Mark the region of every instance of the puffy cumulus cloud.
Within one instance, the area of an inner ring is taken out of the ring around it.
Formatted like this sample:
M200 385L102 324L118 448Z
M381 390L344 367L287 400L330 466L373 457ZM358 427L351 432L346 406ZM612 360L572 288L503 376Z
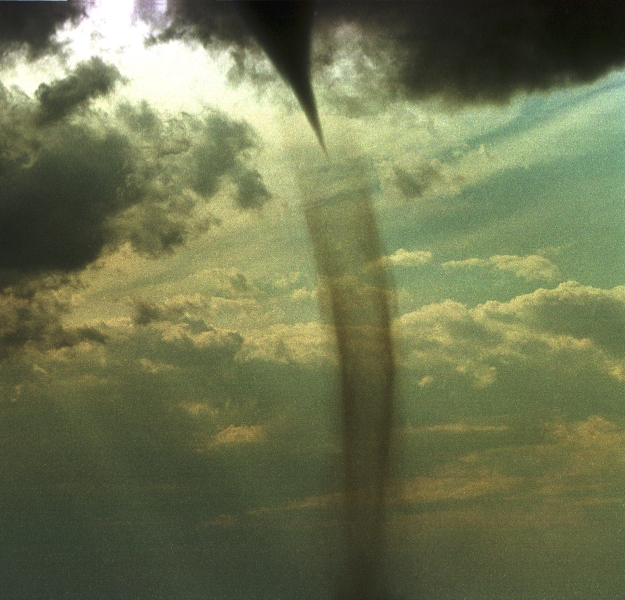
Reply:
M257 170L251 169L245 169L235 175L233 179L237 188L237 192L235 197L237 202L240 207L245 209L258 208L262 207L271 197L271 196L264 183L261 175Z
M149 360L151 359L143 358L138 360L140 364L148 373L155 374L173 370L177 368L170 364L161 362L156 362Z
M220 112L207 109L203 115L196 117L186 114L179 117L164 119L144 102L138 106L121 105L117 113L134 141L133 147L137 157L132 182L146 192L145 201L136 204L122 214L116 216L112 227L119 241L129 240L137 251L157 256L182 244L190 237L199 234L220 223L219 219L202 209L202 205L223 190L242 209L259 209L271 198L260 173L252 166L254 154L259 148L259 142L253 129L244 121L234 121Z
M481 309L484 315L497 321L505 322L512 318L518 319L537 329L559 336L569 336L580 341L587 340L616 358L622 358L625 353L625 289L621 286L608 290L582 285L575 282L565 282L552 290L540 289L532 294L520 296L507 303L487 302Z
M246 209L262 207L271 196L266 188L258 171L247 167L245 163L245 158L251 150L257 147L259 142L252 128L245 122L232 120L223 114L215 112L208 115L203 122L191 122L192 128L198 130L198 139L191 151L192 169L190 173L190 186L199 194L210 197L215 194L223 177L229 175L236 188L235 199L239 206Z
M207 283L207 292L210 296L230 299L243 298L254 298L264 293L268 293L268 287L264 282L251 277L245 273L235 269L208 268L193 276Z
M335 395L337 361L331 328L316 323L274 326L238 331L212 326L210 322L212 311L194 301L189 309L188 299L172 298L160 304L138 304L134 322L129 319L100 326L107 339L102 366L94 369L95 360L80 357L78 350L69 348L59 355L77 363L71 372L84 370L97 374L97 388L102 390L117 377L127 380L123 385L146 394L152 385L158 388L158 395L166 394L163 401L189 415L196 428L186 441L199 452L246 450L245 442L266 441L270 448L266 451L280 454L288 448L308 454L319 454L329 435L328 420L332 412L329 402ZM60 369L52 356L52 374ZM75 388L70 378L66 385Z
M174 296L160 303L149 302L142 300L134 303L133 327L129 330L118 329L121 339L141 339L146 346L143 355L153 364L162 363L180 367L189 362L193 355L195 364L208 359L210 354L215 352L217 362L232 361L243 371L247 368L285 368L319 370L325 371L336 366L336 351L332 327L315 322L286 324L265 324L260 328L249 328L239 331L207 324L214 315L213 304L214 298L205 298L197 295L192 297L184 296Z
M283 324L273 325L262 330L252 330L247 332L245 340L238 357L241 361L259 360L273 363L288 364L313 365L323 366L336 365L336 353L332 329L328 326L312 322L287 325Z
M123 79L117 67L105 63L100 57L93 57L88 61L79 63L73 72L65 78L54 81L50 84L41 84L35 93L37 99L39 103L38 120L40 124L48 124L68 116L78 109L87 106L92 99L106 95L112 91L117 83Z
M295 271L283 275L259 276L233 269L209 268L193 273L185 282L184 287L201 290L203 309L191 313L207 318L217 326L234 328L247 331L279 324L295 324L314 320L318 317L316 300L317 296L312 274Z
M551 261L544 256L536 255L516 256L518 255L495 255L486 259L472 258L456 261L450 261L443 263L443 267L448 269L467 268L485 268L511 272L518 277L531 281L535 280L552 281L559 279L561 275L557 266Z
M200 316L195 316L182 306L171 303L167 306L139 302L136 307L136 311L133 323L138 330L131 334L132 345L140 340L151 346L152 350L146 350L143 354L149 361L180 366L190 361L194 364L213 361L215 365L232 360L243 344L243 336L237 332L211 326Z
M85 2L74 0L69 0L65 2L48 2L44 4L27 2L3 2L0 6L0 60L10 51L26 47L30 58L34 59L49 51L55 51L59 49L59 45L54 38L56 31L67 23L76 24L85 14Z
M610 416L622 410L625 306L622 287L606 290L568 282L550 290L540 289L507 302L488 302L473 309L452 301L429 305L397 319L396 330L401 341L398 359L407 387L406 408L411 418L420 418L426 421L519 411L560 411L573 418L585 416L599 409Z
M208 302L206 298L199 294L191 295L179 295L168 298L160 304L153 303L143 300L136 300L134 303L134 309L135 313L133 319L134 325L147 325L153 322L166 320L171 321L182 318L191 319L199 319L203 310L207 307Z
M425 352L434 345L453 346L456 342L470 340L478 347L496 345L500 340L500 336L492 332L483 321L476 317L472 310L459 303L449 300L440 303L427 305L417 311L399 317L398 322L401 331L407 332L403 335L409 343L414 344L414 349L418 348L418 344L412 334L418 335L424 343L423 351Z
M402 248L400 248L391 255L386 256L381 259L381 262L386 266L411 267L417 267L432 261L432 253L429 251L408 251Z
M155 258L171 252L183 245L190 239L202 234L215 225L219 225L222 221L212 215L199 216L197 208L201 203L197 197L187 196L183 190L178 197L165 196L135 204L124 211L111 217L109 222L111 238L109 248L113 249L129 240L133 251Z
M415 352L423 342L422 354L437 346L453 349L467 343L475 344L475 353L513 340L524 344L532 337L550 342L550 348L565 347L568 340L572 348L577 342L580 348L594 345L597 350L619 356L623 354L622 338L623 318L625 311L623 288L619 287L609 290L589 287L573 282L566 282L551 290L541 288L532 293L519 296L508 302L489 301L472 309L451 300L427 306L398 318L398 325L406 332L404 336ZM412 334L419 336L420 342L415 339Z
M238 329L247 331L286 323L293 324L314 319L316 315L315 291L302 284L305 279L297 274L287 277L272 278L256 277L231 269L210 268L192 274L183 287L202 290L202 294L177 295L158 303L145 299L137 298L130 300L134 313L134 320L137 325L183 317L193 319L204 318L219 327Z

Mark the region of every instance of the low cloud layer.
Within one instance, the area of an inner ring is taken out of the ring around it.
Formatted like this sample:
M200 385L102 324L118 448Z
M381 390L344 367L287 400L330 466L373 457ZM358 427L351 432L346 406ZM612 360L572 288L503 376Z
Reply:
M124 543L139 519L166 540L191 533L222 549L220 534L241 536L251 528L263 532L287 531L290 540L298 532L332 527L342 500L336 480L328 478L319 490L318 470L332 466L339 447L328 417L332 386L328 374L335 371L330 332L314 323L239 331L211 326L212 298L179 296L159 303L136 303L133 315L97 324L106 345L84 335L79 344L57 347L50 346L3 365L2 437L10 443L0 475L5 482L47 481L73 497L78 489L94 511L83 517L83 531L98 534L125 557ZM538 290L503 303L492 302L470 309L452 301L430 305L400 318L404 333L399 358L404 378L408 372L412 382L400 395L405 406L398 431L404 453L388 495L390 536L395 554L411 553L416 539L441 550L435 569L421 575L423 585L441 586L434 578L446 568L445 552L455 551L462 564L478 551L479 573L488 578L489 536L535 536L540 529L566 532L566 540L583 542L586 530L574 520L590 518L613 519L623 494L621 457L624 445L622 403L625 352L605 334L625 319L622 288L607 290L568 283L551 290ZM605 315L602 329L591 334L575 327L583 312ZM186 586L193 570L185 562L178 573ZM237 545L237 552L258 557L258 548ZM458 536L478 536L477 542L457 547ZM101 592L104 569L94 569L95 585ZM44 533L27 528L45 551ZM193 552L202 557L210 555L207 549L194 543ZM48 523L43 512L33 511L35 522ZM82 577L86 572L77 558L70 559ZM457 574L447 581L459 586L466 578ZM141 554L148 542L140 541L133 547ZM151 585L162 590L163 578L156 577ZM124 512L131 498L135 501L130 515ZM188 555L178 549L173 555L182 559Z
M332 531L341 505L340 480L319 473L336 472L339 416L332 404L337 395L337 367L330 328L314 322L266 326L262 310L256 327L237 329L212 324L221 299L253 298L259 306L276 291L262 288L255 278L222 272L220 282L209 295L173 296L163 301L147 298L128 307L126 316L87 323L72 333L79 341L67 345L41 314L40 332L49 340L2 364L2 432L8 446L0 476L7 483L51 482L51 489L69 489L65 498L86 497L93 511L83 516L82 529L103 539L136 570L149 542L140 536L132 558L124 545L130 535L141 531L138 521L168 541L194 534L193 554L203 558L229 546L220 537L269 532L269 549L280 545L279 531L299 548L293 537L304 531ZM445 552L455 551L463 563L475 552L489 553L490 535L534 536L539 529L565 527L568 540L583 539L584 530L566 521L586 515L612 519L623 492L620 458L624 444L622 410L625 361L620 325L625 321L624 290L592 287L569 282L552 289L540 289L505 302L488 302L472 309L451 300L429 305L399 318L402 343L398 346L402 409L397 422L402 456L388 492L390 533L394 555L416 557L411 545L425 538L429 548L442 548L434 569L421 577L422 584L441 585L432 579L446 568ZM184 588L192 576L183 549L172 553L183 561L178 574ZM28 526L42 553L48 548L42 530ZM95 589L102 593L106 568L94 568ZM49 527L49 519L34 504L29 516ZM456 548L457 537L479 535L476 544ZM243 548L236 544L238 554L258 557L257 545ZM82 578L86 571L77 558L69 558ZM164 589L164 578L153 578L153 592ZM23 579L15 572L6 580L15 584ZM480 574L488 578L488 567L479 563ZM448 580L458 586L464 578L456 575ZM49 303L39 310L57 310ZM96 330L106 343L93 337Z

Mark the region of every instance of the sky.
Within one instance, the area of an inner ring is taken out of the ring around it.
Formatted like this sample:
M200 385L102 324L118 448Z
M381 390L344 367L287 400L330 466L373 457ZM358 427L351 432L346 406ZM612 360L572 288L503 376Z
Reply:
M190 0L164 5L114 1L89 4L87 17L72 3L1 3L0 43L0 586L6 599L331 600L340 574L342 485L339 361L305 208L340 189L368 195L392 292L397 383L390 476L386 493L384 571L387 600L605 599L617 597L625 585L625 218L625 51L622 9L607 4L550 12L546 3L448 3L387 3L388 8L331 3L319 7L312 35L311 72L327 158L295 97L226 2L207 5L205 14ZM45 10L35 27L23 18L29 10Z

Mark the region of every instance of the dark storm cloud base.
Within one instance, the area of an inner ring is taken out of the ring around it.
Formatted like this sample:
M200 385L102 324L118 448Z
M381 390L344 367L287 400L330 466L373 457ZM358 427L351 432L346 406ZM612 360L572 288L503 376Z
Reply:
M378 85L384 87L376 92L396 98L416 99L437 96L453 103L474 102L502 102L519 92L529 92L591 81L625 63L625 45L622 41L622 28L625 21L625 8L622 3L609 1L571 3L564 0L520 0L502 3L496 0L391 2L319 2L315 4L314 34L326 42L312 58L312 72L323 75L324 68L332 66L338 48L331 35L339 28L350 25L360 28L370 40L368 59L387 71ZM255 52L253 32L241 21L237 6L246 2L199 2L195 0L170 0L168 9L173 21L162 38L195 37L208 46L237 47ZM281 2L285 10L293 12L313 3ZM296 94L305 84L302 73L294 76L297 81ZM290 81L286 66L277 68ZM251 2L249 6L254 10L263 4Z

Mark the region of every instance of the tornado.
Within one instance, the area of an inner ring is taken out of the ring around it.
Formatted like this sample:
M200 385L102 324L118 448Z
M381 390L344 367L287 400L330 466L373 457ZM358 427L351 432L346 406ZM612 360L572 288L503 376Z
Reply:
M383 264L381 248L368 187L365 166L354 160L346 178L344 169L329 165L316 173L317 185L306 185L305 214L316 260L322 314L332 322L337 344L340 371L344 501L342 521L345 563L336 591L336 600L378 600L386 597L386 583L383 577L385 492L388 476L392 426L395 367L391 330L392 286ZM328 190L325 194L313 194L312 190Z
M326 150L310 78L310 42L313 19L312 2L240 2L239 10L259 44L296 95L326 155L326 163L313 174L302 175L305 214L316 262L322 314L332 322L337 344L340 373L344 501L342 521L345 563L335 592L336 600L379 600L386 597L382 566L384 551L384 510L392 427L395 366L391 330L392 287L385 271L369 187L366 166L355 157L349 165L335 165Z

